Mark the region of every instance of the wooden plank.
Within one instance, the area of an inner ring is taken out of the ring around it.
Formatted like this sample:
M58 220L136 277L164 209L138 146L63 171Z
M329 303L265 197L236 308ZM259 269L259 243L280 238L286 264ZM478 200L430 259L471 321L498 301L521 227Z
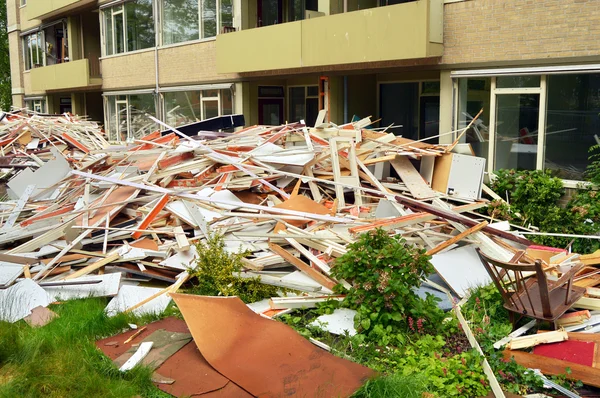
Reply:
M459 214L454 210L446 210L402 196L395 196L396 201L417 211L421 211L430 213L442 218L462 224L468 227L472 227L478 224L477 222L465 216ZM488 225L483 228L481 232L486 232L491 235L498 236L511 241L529 246L533 244L531 241L508 232L497 230Z
M480 230L489 224L487 221L483 221L483 222L464 231L459 234L448 240L443 242L426 253L428 255L433 255L437 253L458 242L468 236Z
M578 308L592 310L600 310L600 299L595 298L583 297L573 304L573 308Z
M191 246L189 241L188 240L182 227L180 226L176 226L178 227L173 228L173 232L174 232L177 244L179 250L185 251L189 250Z
M389 162L396 171L415 199L428 199L436 196L436 194L428 185L420 174L412 164L408 158L404 156L399 156Z
M280 246L271 242L268 247L274 252L279 255L285 260L299 269L305 273L314 280L330 290L332 290L337 283L333 281L326 276L294 256Z
M540 369L542 373L546 375L565 376L572 380L579 380L587 385L600 388L600 369L595 368L557 359L547 357L520 351L504 350L503 355L506 360L514 359L518 364L531 369ZM572 370L567 375L567 369Z
M462 328L461 328L465 334L471 346L479 352L483 359L482 361L482 365L484 372L487 377L493 393L496 398L505 398L505 395L489 364L485 355L473 333L461 312L461 305L459 302L453 309Z
M508 350L514 350L526 348L535 346L541 344L553 343L568 340L568 336L566 331L553 331L553 332L519 337L513 338L507 345Z
M101 259L96 262L85 267L79 270L74 273L62 278L62 280L68 280L80 277L88 274L116 260L120 257L119 252L115 252L110 254L106 257Z

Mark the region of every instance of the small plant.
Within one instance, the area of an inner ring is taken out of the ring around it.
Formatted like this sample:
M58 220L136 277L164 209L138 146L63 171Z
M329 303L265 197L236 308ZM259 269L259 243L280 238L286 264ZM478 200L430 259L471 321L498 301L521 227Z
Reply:
M192 290L195 294L213 296L237 296L246 303L257 301L277 295L279 288L262 284L258 278L242 278L235 275L243 269L242 260L246 253L228 253L225 249L224 241L222 236L216 234L211 236L204 242L199 242L196 246L198 257L195 268L190 270L191 274L197 281Z
M337 260L332 270L332 275L338 279L344 279L352 285L342 305L358 310L355 321L358 331L372 341L376 341L383 345L403 342L402 331L424 332L434 332L440 324L444 314L436 305L436 298L429 294L425 301L413 291L420 286L423 278L434 271L427 255L421 250L409 244L403 239L390 235L381 228L361 235L357 241L348 246L348 252Z

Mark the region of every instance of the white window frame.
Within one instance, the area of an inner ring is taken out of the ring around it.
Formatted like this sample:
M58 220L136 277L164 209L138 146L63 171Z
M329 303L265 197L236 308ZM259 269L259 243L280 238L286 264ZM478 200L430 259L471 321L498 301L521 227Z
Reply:
M28 71L35 68L33 61L33 51L31 46L29 46L29 42L32 35L37 35L39 40L38 47L42 49L41 54L42 61L41 66L46 66L46 59L45 38L45 34L43 30L37 30L24 35L22 37L23 54L24 70ZM26 51L29 52L29 57L33 64L29 67L27 62ZM43 42L44 46L40 47Z
M216 36L204 36L204 24L202 16L202 0L197 0L198 22L198 36L196 39L174 43L167 44L168 46L201 40L211 39L221 34L222 17L221 12L221 0L216 0ZM159 0L159 9L160 21L155 21L157 26L156 27L157 31L160 31L159 37L160 41L160 46L164 46L164 27L163 25L165 20L164 15L164 0ZM235 21L235 9L236 1L232 2L233 11L232 15L233 19L232 23L234 27L236 26Z
M489 134L489 142L487 168L489 175L493 176L495 163L496 117L496 96L504 94L540 93L540 106L538 126L539 130L536 163L536 170L544 170L546 134L546 122L548 87L547 83L549 75L560 74L573 74L600 73L600 64L587 64L583 65L573 65L538 67L511 68L453 71L451 75L453 82L453 90L457 94L453 96L454 140L462 130L458 130L459 95L458 84L458 78L490 77L491 81L490 94L490 113L488 130ZM502 76L527 76L530 75L540 76L540 87L528 88L496 88L496 78ZM563 180L563 185L568 188L577 188L582 184L588 184L584 181Z
M20 0L20 7L25 7L27 4L27 0Z
M202 121L207 119L204 110L204 102L218 100L218 116L223 116L222 99L223 92L227 90L230 92L232 100L232 113L235 114L235 95L232 84L227 84L223 85L218 85L210 86L212 85L178 88L168 88L161 90L160 95L162 115L165 115L165 122L167 115L166 102L163 95L176 92L200 92L200 117ZM209 90L217 90L218 93L216 97L205 97L203 92Z
M47 108L47 98L45 97L31 97L29 98L25 98L24 101L27 109L36 113L40 113L43 114L48 113ZM29 102L30 103L32 104L32 107L27 106ZM36 109L39 108L39 110Z

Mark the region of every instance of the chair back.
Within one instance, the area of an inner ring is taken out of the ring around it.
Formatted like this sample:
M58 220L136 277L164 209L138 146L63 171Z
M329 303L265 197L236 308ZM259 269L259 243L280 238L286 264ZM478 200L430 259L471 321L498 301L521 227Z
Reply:
M496 260L489 257L478 248L477 252L485 268L502 296L507 307L513 308L515 312L536 317L551 317L553 316L550 304L548 284L541 260L536 260L534 264L526 264L508 263ZM527 282L530 279L522 274L531 272L535 272L538 288L535 293L530 292L532 281ZM533 313L529 314L528 307ZM541 312L539 307L541 303Z

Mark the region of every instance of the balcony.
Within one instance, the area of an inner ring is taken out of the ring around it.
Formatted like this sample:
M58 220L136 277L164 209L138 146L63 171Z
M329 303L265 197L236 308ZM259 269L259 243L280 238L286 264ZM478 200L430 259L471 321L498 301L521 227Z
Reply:
M238 73L282 69L386 61L415 59L441 56L443 51L443 0L420 0L414 2L375 8L240 31L217 36L217 73Z
M96 4L96 0L27 0L27 17L30 19L46 19L58 16L66 12L91 5Z
M101 79L99 76L99 64L97 60L96 61L84 59L42 67L31 69L31 88L32 92L46 92L80 88L84 88L101 85Z

